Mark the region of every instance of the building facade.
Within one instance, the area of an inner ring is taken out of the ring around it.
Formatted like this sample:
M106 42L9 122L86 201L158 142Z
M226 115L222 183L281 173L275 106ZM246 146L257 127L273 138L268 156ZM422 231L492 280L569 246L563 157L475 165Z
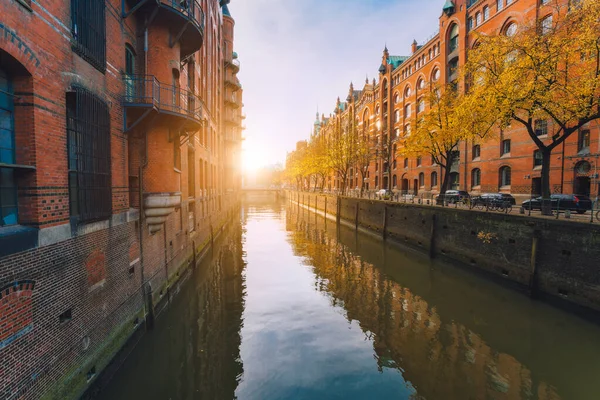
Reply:
M381 66L374 81L367 80L361 90L355 91L352 84L346 102L337 102L334 113L328 117L317 118L313 134L331 135L338 123L372 138L377 153L364 179L359 172L360 166L351 170L348 179L349 188L360 188L363 181L367 190L389 188L397 192L427 197L437 194L442 183L443 171L426 153L421 157L402 157L395 141L410 132L412 119L427 109L426 94L431 84L458 83L458 68L464 65L475 40L473 32L492 33L510 33L527 22L548 19L555 11L550 0L452 0L442 5L437 32L423 44L413 42L407 56L391 56L387 48L383 52ZM472 195L484 192L511 192L518 200L541 194L541 155L526 131L516 122L492 139L480 143L462 142L457 150L458 160L451 165L451 188L469 191ZM587 194L593 198L600 195L598 160L600 153L600 131L598 121L594 121L571 136L552 152L550 179L552 193ZM550 120L537 120L536 133L542 141L549 143L557 129ZM341 189L341 180L334 174L325 186L330 189ZM389 175L385 163L391 163Z
M234 51L234 21L227 7L228 0L155 1L135 0L62 0L44 3L33 0L8 0L0 3L0 351L4 361L0 374L0 398L76 398L84 392L133 332L153 313L154 305L165 299L183 271L207 245L237 204L241 180L242 87L236 75L241 66Z

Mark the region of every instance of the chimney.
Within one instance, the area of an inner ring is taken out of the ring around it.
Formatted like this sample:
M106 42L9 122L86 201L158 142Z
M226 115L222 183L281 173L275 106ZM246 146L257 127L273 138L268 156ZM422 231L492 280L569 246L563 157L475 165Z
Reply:
M411 47L412 54L414 54L418 49L418 45L416 40L414 40Z

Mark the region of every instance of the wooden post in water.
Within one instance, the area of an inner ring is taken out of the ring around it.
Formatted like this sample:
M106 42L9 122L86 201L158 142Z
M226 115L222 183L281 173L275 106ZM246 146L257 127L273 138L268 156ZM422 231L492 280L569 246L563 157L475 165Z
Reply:
M359 222L358 223L359 215L359 203L357 200L355 210L355 231L356 229L357 231Z
M432 214L432 222L431 226L430 237L429 254L430 258L434 258L435 254L435 246L436 226L436 214Z
M388 220L387 216L388 212L388 208L387 205L384 205L383 218L382 231L382 235L384 242L387 238L387 220Z
M530 275L529 287L529 291L530 297L534 298L538 298L538 279L537 260L537 256L539 248L539 242L541 237L541 233L539 230L535 230L533 233L530 266L531 270Z
M324 196L324 211L325 217L327 220L327 207L328 201L326 196Z
M336 209L337 207L336 214L336 224L338 225L340 224L341 204L341 199L339 196L335 199L337 199Z

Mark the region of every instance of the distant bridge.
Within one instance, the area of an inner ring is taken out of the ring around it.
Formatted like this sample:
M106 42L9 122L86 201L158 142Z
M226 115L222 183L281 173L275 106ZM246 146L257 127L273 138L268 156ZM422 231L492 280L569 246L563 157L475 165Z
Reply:
M241 192L245 194L250 193L265 193L274 194L278 196L284 196L285 189L275 188L264 188L254 187L250 187L248 188L243 188Z

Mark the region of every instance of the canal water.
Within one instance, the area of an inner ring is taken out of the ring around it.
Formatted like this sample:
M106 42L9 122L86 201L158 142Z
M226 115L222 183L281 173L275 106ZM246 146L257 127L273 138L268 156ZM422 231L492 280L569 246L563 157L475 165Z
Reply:
M207 259L197 268L157 322L156 329L145 335L99 397L104 400L159 399L203 399L218 400L241 399L346 399L434 399L455 400L483 399L600 400L600 327L477 276L464 269L438 261L432 262L421 254L382 243L379 239L343 227L336 229L335 223L267 195L247 197L240 211L240 219L231 224Z

